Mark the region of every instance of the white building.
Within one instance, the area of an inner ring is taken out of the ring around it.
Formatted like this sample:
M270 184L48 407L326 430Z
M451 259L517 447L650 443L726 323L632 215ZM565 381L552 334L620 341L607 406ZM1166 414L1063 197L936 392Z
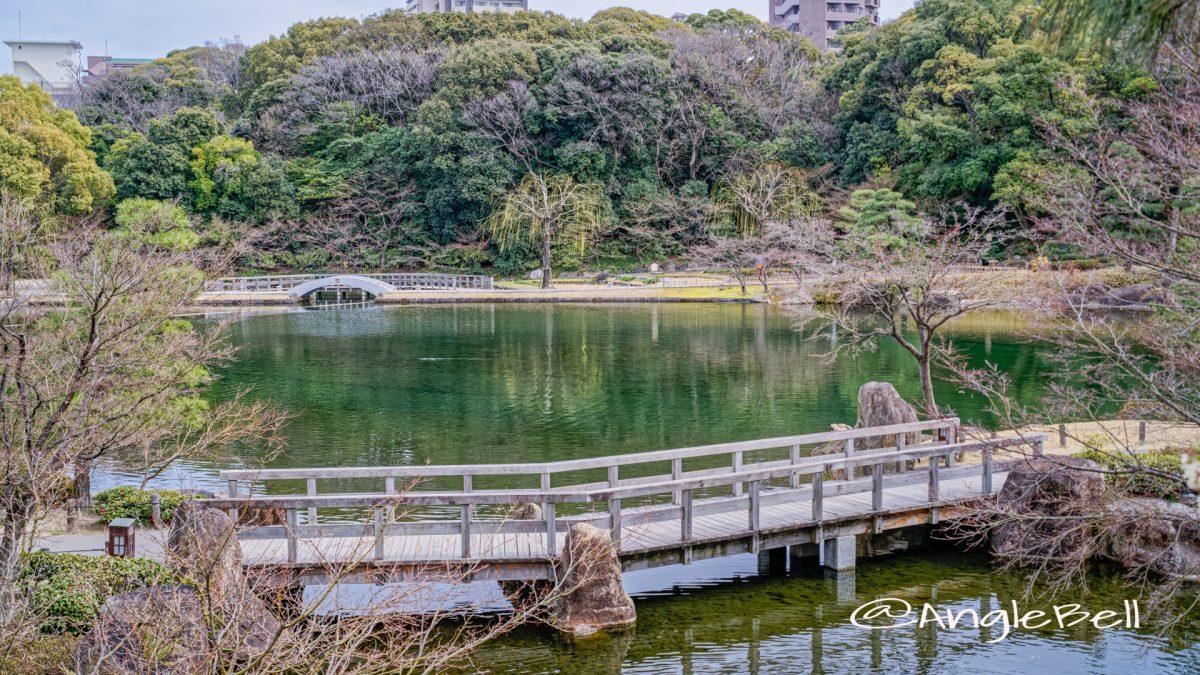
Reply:
M769 18L772 25L780 26L809 38L823 48L829 48L835 45L835 35L840 29L865 17L874 25L880 25L879 8L879 0L769 0Z
M35 40L8 40L3 43L11 48L13 72L25 84L35 84L51 95L57 105L71 104L78 96L79 92L80 56L81 44L73 40L63 41Z
M408 12L419 13L444 12L464 12L468 13L487 12L514 12L528 9L528 0L408 0L407 5Z

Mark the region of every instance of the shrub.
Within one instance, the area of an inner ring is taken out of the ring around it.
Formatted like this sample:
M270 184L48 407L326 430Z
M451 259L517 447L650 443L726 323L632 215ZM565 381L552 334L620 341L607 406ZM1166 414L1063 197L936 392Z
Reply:
M34 614L44 618L42 629L49 632L81 633L88 628L107 597L139 588L171 581L173 574L162 564L147 559L98 556L41 551L22 556L23 564L20 577L27 586L27 596Z
M1136 458L1125 451L1108 451L1091 443L1089 439L1084 439L1086 444L1093 446L1077 455L1082 458L1091 460L1110 470L1133 470L1139 467L1138 461L1145 467L1182 476L1182 471L1180 459L1181 451L1177 449L1159 450L1137 453ZM1125 494L1177 501L1184 486L1178 481L1142 472L1106 475L1106 482Z
M137 519L142 525L151 521L151 494L159 494L161 515L164 522L170 521L174 511L184 500L204 497L200 495L188 495L172 490L143 490L130 486L121 486L98 493L94 498L92 512L97 515L110 519L127 517Z

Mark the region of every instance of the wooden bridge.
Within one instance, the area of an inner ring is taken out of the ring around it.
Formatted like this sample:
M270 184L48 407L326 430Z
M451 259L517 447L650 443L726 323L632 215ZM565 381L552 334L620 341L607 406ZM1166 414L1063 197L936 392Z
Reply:
M544 463L221 471L230 495L209 502L221 509L283 509L286 524L242 528L238 536L248 566L282 568L318 583L332 566L352 567L355 574L374 580L408 579L450 569L474 579L521 580L553 578L553 561L560 553L565 533L574 523L587 522L610 532L625 571L806 544L827 565L824 543L840 541L842 558L855 537L957 517L963 504L1000 490L1008 471L1000 454L1041 456L1045 435L959 442L959 420L947 419L659 451ZM375 491L326 492L334 483L360 488L365 483L379 486ZM251 494L266 481L275 493L291 482L297 485L295 493ZM519 506L538 504L536 520L519 519ZM807 456L816 445L833 454ZM515 487L521 482L537 484L537 488Z
M297 299L313 292L321 290L356 289L376 296L385 293L409 290L432 290L493 289L493 277L478 275L396 273L375 274L310 274L220 278L206 283L206 291L212 293L245 293L286 294Z

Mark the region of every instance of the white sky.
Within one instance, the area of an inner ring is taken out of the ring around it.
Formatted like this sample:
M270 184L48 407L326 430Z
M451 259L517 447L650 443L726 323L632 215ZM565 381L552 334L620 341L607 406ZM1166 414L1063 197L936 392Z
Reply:
M171 50L237 36L249 45L285 31L294 22L325 16L368 16L390 6L403 6L403 2L388 3L382 0L0 0L0 39L73 39L83 43L83 55L104 53L124 57L159 57ZM570 0L563 3L550 0L530 0L530 9L557 12L584 19L609 6L628 6L666 16L678 12L702 12L715 7L735 7L766 20L768 0ZM881 14L885 20L893 18L913 5L913 0L882 0ZM11 73L11 56L8 48L1 45L0 70Z

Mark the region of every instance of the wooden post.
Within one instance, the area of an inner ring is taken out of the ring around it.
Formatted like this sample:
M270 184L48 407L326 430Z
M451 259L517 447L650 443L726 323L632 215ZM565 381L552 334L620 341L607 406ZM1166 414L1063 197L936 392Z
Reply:
M461 535L462 539L461 544L461 556L464 560L470 558L471 552L470 538L472 513L471 504L463 504L462 507Z
M991 494L992 490L993 476L992 457L993 451L991 446L985 446L982 452L982 482L981 486L984 496Z
M227 483L227 488L228 496L232 499L236 499L238 496L238 480L229 480ZM238 509L235 507L228 510L228 514L235 524L238 522Z
M384 510L378 507L373 508L375 547L375 560L383 560L385 551L384 522Z
M681 541L688 542L692 540L693 510L693 495L692 490L685 490L682 492L681 517Z
M1065 424L1059 424L1058 430L1059 432L1059 437L1060 447L1067 448L1067 433Z
M610 536L616 549L619 551L622 526L621 507L621 499L610 499L608 503L610 518ZM619 465L608 466L608 484L610 488L615 488L619 486Z
M547 556L552 557L557 556L556 537L555 506L554 502L544 502L543 509L547 531L546 541L547 549ZM548 473L544 475L548 482Z
M930 502L936 502L939 498L939 472L940 458L936 456L931 458L929 469L929 473L928 498Z
M1044 457L1044 440L1040 438L1034 442L1034 457L1039 458Z
M316 479L314 478L306 479L306 491L308 496L316 496L317 492ZM316 507L308 507L306 523L309 525L315 525L317 522L317 511Z
M150 497L151 505L151 523L156 528L161 529L163 526L161 515L161 510L160 497L158 493L151 493Z
M872 507L874 511L880 511L883 507L883 465L878 463L873 466L872 493Z
M671 476L673 480L680 480L682 477L682 458L672 459ZM674 491L672 494L672 504L679 504L681 496L679 491ZM611 467L615 470L617 467Z
M906 449L907 441L906 434L902 433L896 435L896 447L898 452L902 452ZM903 473L906 471L905 460L900 460L896 462L895 469L897 473Z
M541 473L540 480L540 484L541 490L545 491L549 491L551 488L551 480L550 473L547 471Z
M800 463L800 445L792 445L790 449L790 464L795 465ZM800 487L800 474L795 472L790 475L789 482L789 486L793 489Z
M383 479L383 491L390 497L396 494L396 479L390 476ZM392 525L392 522L396 522L396 506L388 506L388 525ZM313 509L313 518L316 519L316 509Z
M297 509L286 509L287 559L289 563L295 563L298 559L298 541L296 531L298 524Z
M1147 422L1143 420L1139 422L1138 440L1140 444L1146 444L1147 428Z
M823 465L820 471L813 475L811 484L812 488L812 515L815 521L820 522L823 516L823 484L825 467Z
M749 529L753 532L757 532L760 528L761 505L760 494L760 481L753 481L750 483L749 502Z
M732 472L737 473L742 470L743 458L743 451L734 451L732 454ZM733 496L741 496L743 492L743 487L742 483L738 482L732 485L732 492Z

